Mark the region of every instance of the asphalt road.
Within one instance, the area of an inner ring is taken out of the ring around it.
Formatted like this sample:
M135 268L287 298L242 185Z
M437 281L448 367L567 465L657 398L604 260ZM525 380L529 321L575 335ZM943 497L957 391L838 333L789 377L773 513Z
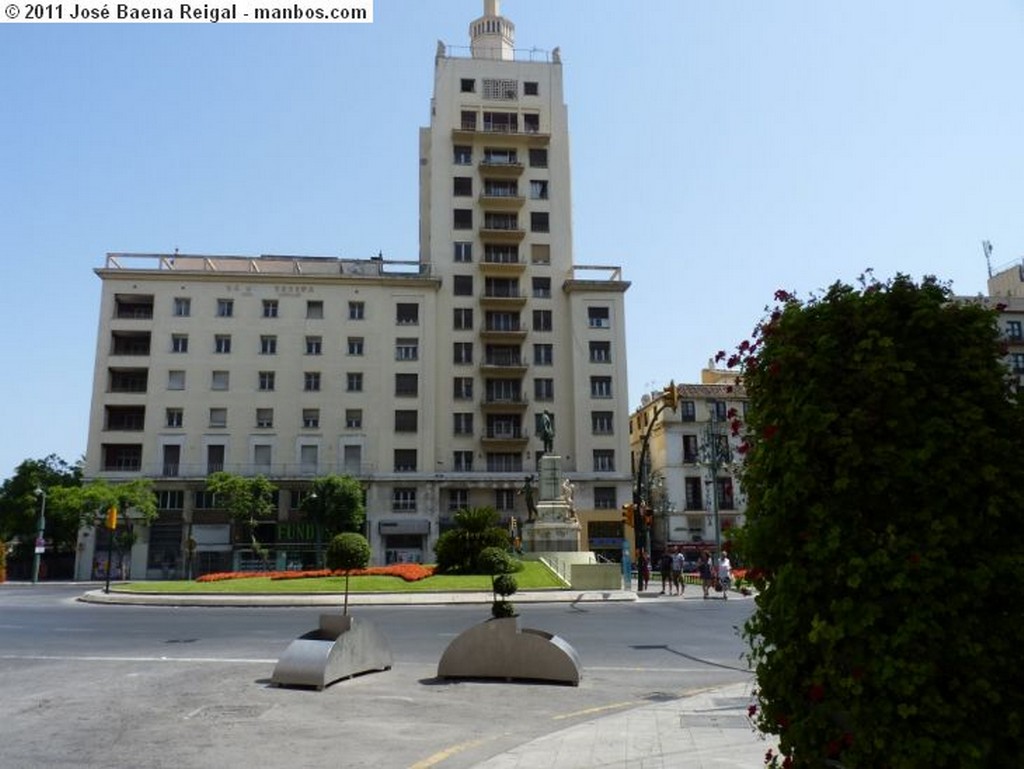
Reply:
M392 645L393 669L340 682L321 692L271 687L268 681L278 658L291 641L318 625L318 608L183 608L92 605L75 601L83 586L0 585L0 767L15 769L68 765L82 768L185 769L252 767L393 767L465 769L520 743L577 723L706 687L748 680L738 628L753 609L750 601L704 601L693 598L655 597L624 603L521 605L519 624L556 634L575 648L584 666L581 686L436 680L437 663L447 644L462 631L489 616L487 605L358 607L352 613L375 624Z

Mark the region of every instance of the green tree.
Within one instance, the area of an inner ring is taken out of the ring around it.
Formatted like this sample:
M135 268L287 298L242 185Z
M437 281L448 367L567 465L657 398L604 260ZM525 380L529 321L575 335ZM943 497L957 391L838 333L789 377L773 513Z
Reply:
M314 524L316 560L318 565L323 566L322 542L337 533L350 532L362 532L365 520L364 491L359 481L351 476L328 475L314 480L310 492L303 500L301 508L309 521Z
M236 524L247 526L252 549L261 560L265 568L269 569L269 551L259 540L256 534L259 521L273 518L276 511L274 500L275 486L263 476L246 477L224 471L220 471L210 475L207 480L207 489L215 494L218 501Z
M994 311L979 302L958 301L932 278L918 284L900 275L886 283L864 281L859 289L837 283L819 298L801 302L779 291L778 304L736 356L749 399L749 423L733 427L744 432L742 484L748 499L746 525L736 542L758 592L755 612L744 628L757 678L756 724L762 731L778 735L787 766L903 769L1001 766L1021 753L1024 688L1019 660L1024 634L1017 579L1024 573L1024 464L1020 461L1024 416L1021 399L1010 385Z
M328 546L327 557L327 565L331 570L345 570L345 592L343 613L347 615L350 570L365 568L368 564L371 556L371 548L365 537L358 533L346 532L334 536Z
M442 534L435 545L438 573L464 574L481 573L478 559L481 552L487 547L497 547L507 551L510 545L510 539L508 531L499 525L499 516L493 508L483 507L460 510L454 514L455 528Z
M65 515L63 511L52 504L51 496L57 488L81 486L82 480L81 467L72 466L56 455L52 454L42 459L28 459L19 464L13 475L5 480L0 488L0 540L9 541L17 536L22 545L22 555L30 551L35 538L42 501L36 490L41 490L47 494L46 534L54 543L56 552L74 552L77 543L78 521L74 516Z
M522 563L512 556L505 548L491 546L483 549L477 557L477 569L482 573L492 575L492 616L497 618L514 616L514 605L506 598L517 591L518 585L514 573L522 569Z

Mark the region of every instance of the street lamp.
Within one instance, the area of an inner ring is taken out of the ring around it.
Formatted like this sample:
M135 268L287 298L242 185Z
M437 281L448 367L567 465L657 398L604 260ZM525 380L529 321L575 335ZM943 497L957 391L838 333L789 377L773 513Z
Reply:
M716 559L720 557L721 549L721 531L718 492L718 475L721 468L728 465L731 461L731 454L726 436L719 432L718 425L717 403L709 400L710 418L707 424L703 443L700 448L700 463L709 470L710 478L710 503L715 535Z
M643 514L644 507L652 503L652 493L650 477L650 440L652 431L663 411L667 408L677 411L681 391L672 380L669 385L663 389L660 398L661 402L656 405L642 437L640 454L636 469L636 480L633 492L634 515L639 517L634 517L635 533L636 538L635 545L638 549L641 545L639 537L644 536L650 557L650 536L649 527ZM638 521L641 526L635 526Z
M35 495L41 497L41 506L37 528L37 536L35 541L32 574L32 583L37 584L39 575L41 556L45 549L45 536L44 538L45 522L46 494L42 487L35 488Z

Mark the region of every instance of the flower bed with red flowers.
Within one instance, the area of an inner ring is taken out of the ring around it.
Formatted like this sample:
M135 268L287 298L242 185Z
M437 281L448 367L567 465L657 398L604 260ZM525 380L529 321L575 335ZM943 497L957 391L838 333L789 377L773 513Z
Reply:
M273 580L284 580L349 576L396 576L407 582L414 582L434 575L434 567L411 563L351 570L352 571L322 569L318 570L290 571L264 571L222 572L203 575L197 578L196 582L217 582L229 580L253 578L269 578Z

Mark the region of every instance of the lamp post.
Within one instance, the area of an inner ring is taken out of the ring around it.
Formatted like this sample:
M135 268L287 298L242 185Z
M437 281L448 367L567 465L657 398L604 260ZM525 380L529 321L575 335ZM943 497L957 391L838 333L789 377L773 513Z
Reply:
M32 573L32 584L38 583L39 574L40 568L41 556L45 549L45 535L44 537L45 524L46 494L42 487L37 487L35 490L35 495L41 497L41 507L37 527L37 536L34 545L34 551Z
M636 469L636 481L633 492L634 522L636 536L635 547L640 548L640 536L644 537L650 558L650 536L649 527L643 509L651 504L649 444L652 431L663 411L667 408L677 411L679 400L679 389L672 380L669 385L663 389L660 402L655 406L651 419L646 428L642 437L640 454ZM642 522L642 526L636 526L637 521Z
M720 469L731 461L731 455L727 440L718 430L718 418L715 401L709 401L710 417L707 424L703 443L700 449L701 464L709 469L710 479L710 503L715 536L716 559L720 557L721 549L721 531L718 492L718 476Z

